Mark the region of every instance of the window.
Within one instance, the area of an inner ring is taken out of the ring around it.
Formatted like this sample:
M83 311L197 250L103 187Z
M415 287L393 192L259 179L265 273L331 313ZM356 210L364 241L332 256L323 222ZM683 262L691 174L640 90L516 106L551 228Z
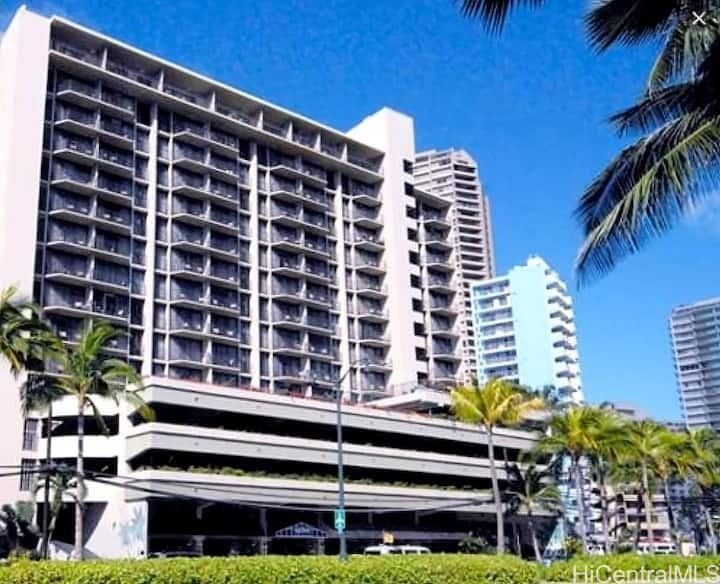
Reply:
M423 305L421 300L417 299L412 299L412 307L414 311L422 311L423 309Z
M415 275L411 275L410 279L411 283L411 286L415 288L420 288L420 280L419 276Z
M414 188L413 184L409 183L406 182L404 185L404 189L405 195L412 196L414 196Z
M425 333L424 325L421 323L414 323L414 334L417 335L424 335Z
M427 360L427 356L426 351L424 348L419 348L415 347L415 353L416 359L421 361L425 361Z
M406 206L406 216L410 218L416 219L417 217L417 211L416 207Z
M408 160L403 160L403 168L404 172L409 174L413 174L413 162Z
M419 265L419 255L417 252L411 251L409 253L409 262L415 265Z
M21 461L20 478L19 476L20 484L20 491L29 491L33 488L36 463L36 461L32 459L22 459Z
M29 418L24 420L23 445L23 450L33 451L37 450L38 432L38 419Z

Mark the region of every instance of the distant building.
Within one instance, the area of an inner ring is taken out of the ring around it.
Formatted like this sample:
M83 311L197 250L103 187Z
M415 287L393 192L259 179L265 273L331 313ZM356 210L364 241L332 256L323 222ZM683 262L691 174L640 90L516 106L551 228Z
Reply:
M449 213L452 225L450 237L454 249L456 289L455 303L461 323L459 328L462 359L458 379L470 384L475 372L475 345L470 288L472 284L494 276L494 256L489 203L478 177L477 165L471 156L463 150L449 149L445 150L429 150L416 154L414 170L415 186L452 203ZM430 267L434 264L430 256L423 263Z
M720 296L688 305L679 306L672 310L670 318L670 326L674 355L675 369L681 405L687 427L691 428L710 427L714 430L720 430Z
M553 386L564 401L580 402L583 398L572 302L565 284L541 257L530 257L525 264L511 269L507 275L496 277L472 286L472 305L476 344L477 376L480 383L494 378L502 378L536 389Z

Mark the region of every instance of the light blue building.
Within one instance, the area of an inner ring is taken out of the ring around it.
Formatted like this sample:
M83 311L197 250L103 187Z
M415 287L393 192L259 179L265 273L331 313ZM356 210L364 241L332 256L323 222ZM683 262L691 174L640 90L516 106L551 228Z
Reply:
M475 335L477 377L480 384L492 378L506 379L534 389L553 386L564 401L580 402L583 398L572 302L565 284L541 257L533 256L523 265L514 267L505 275L472 285L472 311Z

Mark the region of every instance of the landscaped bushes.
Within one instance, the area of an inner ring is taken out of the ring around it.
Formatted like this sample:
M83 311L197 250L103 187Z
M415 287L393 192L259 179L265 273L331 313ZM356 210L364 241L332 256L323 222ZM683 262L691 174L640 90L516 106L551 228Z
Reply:
M84 563L19 561L0 567L0 584L540 584L544 582L576 582L580 584L593 582L591 572L605 566L600 578L610 581L608 570L622 570L628 582L642 577L632 570L671 570L677 566L683 577L688 566L697 566L696 578L715 577L719 574L713 571L720 563L720 557L641 556L629 554L606 557L600 556L587 557L556 563L547 568L509 556L463 555L389 556L381 557L353 557L345 564L332 557L268 557L180 559L124 561L89 561ZM645 581L653 580L646 572ZM583 576L587 567L588 577Z
M539 566L508 556L500 558L489 556L449 555L445 556L427 555L428 556L355 557L342 564L334 557L272 557L179 559L128 561L90 561L82 563L54 562L35 563L24 561L0 567L0 583L5 584L534 584L539 581L541 570Z

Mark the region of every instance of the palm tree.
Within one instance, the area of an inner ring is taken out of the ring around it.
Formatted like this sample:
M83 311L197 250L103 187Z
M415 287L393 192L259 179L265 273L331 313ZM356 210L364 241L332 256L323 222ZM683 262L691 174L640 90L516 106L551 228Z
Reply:
M137 393L142 389L142 379L132 365L119 359L108 357L105 352L110 342L120 334L118 330L105 322L95 322L89 324L84 330L75 346L69 347L59 359L62 374L58 379L58 383L64 391L76 397L78 418L77 433L78 444L76 468L77 495L74 557L80 561L83 557L84 502L85 498L84 469L84 432L85 414L88 407L93 413L101 427L107 429L96 402L97 398L109 398L118 404L122 401L126 401L137 408L140 414L146 418L152 418L152 411ZM135 385L137 389L131 391L126 387L130 384Z
M510 484L507 494L510 500L510 505L514 504L520 511L524 510L527 516L528 528L535 556L537 562L542 562L542 556L539 545L534 518L534 510L543 509L553 512L558 512L562 507L560 491L556 485L549 482L550 474L549 470L540 470L533 464L529 464L523 469L516 464L512 464L508 469Z
M76 474L73 470L66 467L61 467L46 475L46 479L49 478L49 485L53 494L52 500L48 502L48 524L45 532L43 545L44 553L41 557L47 558L49 554L49 549L56 526L58 517L63 505L66 496L69 497L77 504L76 494L72 492L73 489L77 490ZM40 490L47 491L44 484L38 483L36 487L36 493Z
M613 465L625 456L630 446L630 440L627 422L613 412L601 408L597 413L597 418L594 429L595 439L589 454L593 469L600 489L601 517L605 553L609 554L611 550L609 529L608 488L608 476Z
M719 28L711 23L712 17L720 17L720 1L711 0L600 0L586 15L587 34L591 45L601 52L617 44L632 45L663 39L662 47L648 77L646 93L637 104L611 118L620 135L640 134L636 141L622 150L590 184L581 198L575 212L583 230L584 241L578 253L576 267L581 283L610 271L626 256L635 253L652 239L669 231L680 217L692 209L707 196L715 193L720 182L720 96L720 65ZM522 5L537 6L544 4L543 0L461 0L461 10L468 16L478 18L493 32L501 30L510 11ZM697 25L694 14L706 14L707 26Z
M689 445L688 434L671 432L668 428L659 437L660 444L655 458L652 462L652 472L662 484L664 501L667 511L672 536L679 551L681 542L678 536L678 526L677 519L670 496L670 482L674 477L685 478L698 470L701 466Z
M629 432L632 446L626 455L628 461L635 464L640 469L641 489L641 494L644 499L644 507L648 541L651 546L654 540L653 523L652 519L653 513L653 491L651 484L652 472L654 463L662 457L664 452L667 429L653 421L647 420L641 420L630 424Z
M54 377L46 374L31 373L21 387L21 409L25 419L33 412L46 412L46 459L44 472L40 473L44 478L44 501L42 519L42 537L41 558L47 558L49 539L49 523L50 505L49 496L51 484L52 466L51 462L52 456L53 403L57 401L66 395L62 388Z
M506 381L493 378L483 386L463 386L451 391L451 408L458 419L464 422L479 425L487 437L492 486L496 515L497 554L502 554L505 550L504 521L502 500L498 480L494 447L494 433L497 425L514 426L519 424L528 412L542 408L544 403L539 398L532 396Z
M11 374L16 378L21 372L31 368L32 364L43 358L48 343L48 326L38 318L37 309L28 301L18 297L18 289L12 286L0 291L0 355L8 362Z
M588 547L581 462L583 458L590 455L598 450L596 428L601 415L599 409L583 406L572 406L564 411L556 414L550 420L548 434L541 439L536 450L541 454L552 455L557 460L567 457L570 462L570 476L575 488L578 510L578 521L583 550L586 551Z
M700 503L700 508L711 549L714 556L717 552L717 540L710 508L706 503L706 495L711 493L720 484L720 439L711 429L688 430L687 439L687 448L695 461L692 476L701 492Z

